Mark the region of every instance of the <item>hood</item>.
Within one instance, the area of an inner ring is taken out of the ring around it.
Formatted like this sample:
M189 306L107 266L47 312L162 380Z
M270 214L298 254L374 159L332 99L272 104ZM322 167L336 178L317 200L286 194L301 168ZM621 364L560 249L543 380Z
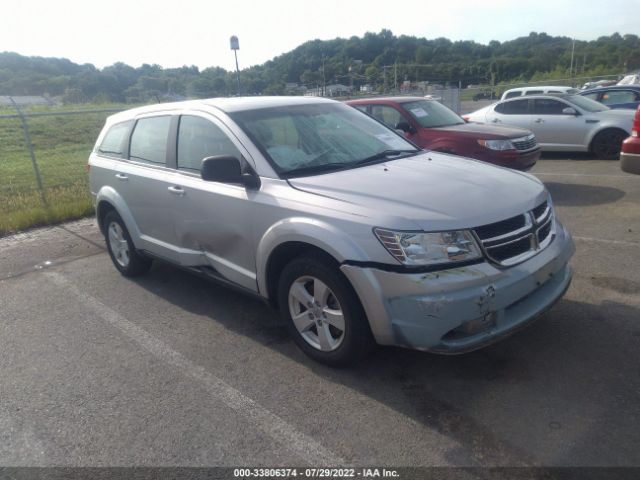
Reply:
M470 113L460 115L464 118L470 118L472 122L477 121L484 122L486 114L492 109L495 104L496 103L489 105L474 111Z
M342 210L364 214L373 219L401 218L410 221L420 229L433 231L480 226L502 220L530 210L545 200L547 194L544 185L531 175L490 165L483 162L435 152L426 152L416 156L364 167L314 176L289 179L290 186L303 191L343 202ZM401 228L394 225L375 225L390 228Z
M454 125L446 127L440 127L433 129L436 130L462 134L471 137L490 139L502 139L509 138L509 139L522 137L531 134L529 130L517 127L492 125L475 123L466 123L464 124Z

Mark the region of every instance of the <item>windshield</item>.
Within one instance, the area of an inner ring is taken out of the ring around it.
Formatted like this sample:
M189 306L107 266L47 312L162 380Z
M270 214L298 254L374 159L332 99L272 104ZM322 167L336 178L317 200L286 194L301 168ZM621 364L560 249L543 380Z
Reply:
M321 172L351 168L369 163L380 162L419 152L417 148L396 133L356 109L339 103L329 104L313 103L315 104L287 106L237 112L230 115L235 122L240 126L272 164L275 170L283 177L308 175Z
M573 95L569 97L565 97L565 101L566 100L584 110L588 112L598 112L608 110L610 110L610 108L596 101L583 96L577 95Z
M420 101L406 102L402 104L403 108L423 127L430 128L442 127L456 125L465 123L464 120L451 110L437 101L421 100Z

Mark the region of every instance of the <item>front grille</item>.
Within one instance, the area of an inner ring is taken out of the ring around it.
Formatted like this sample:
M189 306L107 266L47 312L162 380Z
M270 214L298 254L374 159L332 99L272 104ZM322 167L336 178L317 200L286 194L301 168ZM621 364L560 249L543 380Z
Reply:
M519 151L525 151L533 149L538 145L536 140L535 135L531 134L531 135L524 137L513 139L511 141L515 148Z
M514 265L531 257L543 249L551 242L553 235L553 211L546 201L532 210L506 220L474 228L474 232L480 241L483 249L488 258L494 262L504 266Z
M477 235L481 238L490 238L502 236L525 226L525 219L523 215L518 215L518 216L476 228Z
M541 218L548 208L548 205L546 201L540 205L534 208L532 211L533 214L536 219Z
M549 220L544 226L539 229L537 234L538 236L538 241L541 245L547 240L551 233L552 225L551 219L549 219Z

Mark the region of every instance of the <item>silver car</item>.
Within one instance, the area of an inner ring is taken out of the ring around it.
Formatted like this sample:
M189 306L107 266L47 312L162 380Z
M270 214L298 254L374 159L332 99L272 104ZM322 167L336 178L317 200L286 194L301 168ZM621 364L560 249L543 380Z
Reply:
M622 141L630 135L633 119L633 111L625 110L613 110L600 103L578 95L558 94L560 95L534 95L501 101L464 116L465 120L473 122L501 124L526 128L534 132L542 150L557 151L591 152L597 157L603 159L615 159L619 157Z
M575 250L570 235L557 219L550 196L542 183L533 176L446 154L421 151L395 132L357 110L332 100L289 97L203 100L138 108L109 117L89 160L91 189L95 198L97 217L115 267L126 277L148 272L153 259L160 259L258 296L279 309L298 346L312 358L334 366L361 359L376 343L443 353L457 353L479 348L519 329L547 309L562 296L572 279L568 261Z

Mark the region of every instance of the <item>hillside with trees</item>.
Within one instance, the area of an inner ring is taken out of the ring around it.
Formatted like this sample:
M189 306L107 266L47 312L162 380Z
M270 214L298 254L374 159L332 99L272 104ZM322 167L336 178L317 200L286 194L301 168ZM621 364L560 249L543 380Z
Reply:
M493 41L486 45L470 41L451 41L445 38L428 39L402 35L396 37L389 29L376 33L366 33L363 37L339 38L327 41L315 40L306 43L261 65L241 70L242 93L251 95L294 93L295 84L312 88L326 84L337 83L358 86L367 84L378 90L393 88L394 82L424 80L440 83L482 84L531 81L556 78L567 78L571 61L572 40L567 37L555 37L533 32L527 36L504 42ZM171 68L145 64L137 68L119 62L99 70L91 64L80 65L61 58L24 57L16 53L0 52L0 95L46 95L62 98L65 103L97 102L142 102L183 98L225 96L236 94L235 73L213 66L202 70L194 66ZM640 68L640 39L637 35L616 33L595 40L575 42L573 76L590 76L622 73Z

